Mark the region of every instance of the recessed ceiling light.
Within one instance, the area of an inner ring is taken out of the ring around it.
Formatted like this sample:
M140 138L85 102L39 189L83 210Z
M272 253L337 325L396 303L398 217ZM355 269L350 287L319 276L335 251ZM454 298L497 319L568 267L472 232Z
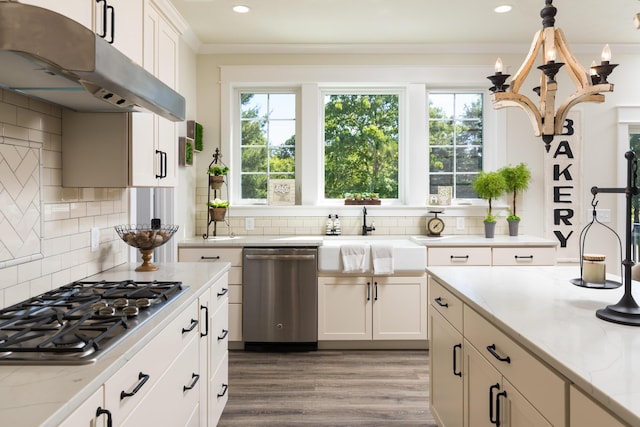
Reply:
M503 4L505 5L499 5L494 8L494 12L499 13L506 13L512 10L512 6L507 4Z
M241 5L237 5L233 7L233 11L237 13L248 13L250 10L251 9L247 6Z

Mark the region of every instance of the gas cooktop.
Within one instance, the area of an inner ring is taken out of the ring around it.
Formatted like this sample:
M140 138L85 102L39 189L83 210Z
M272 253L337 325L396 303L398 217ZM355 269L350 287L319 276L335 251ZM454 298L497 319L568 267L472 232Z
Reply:
M77 281L0 310L0 364L83 364L95 362L102 355L135 329L146 322L187 289L181 282L154 282L128 281Z

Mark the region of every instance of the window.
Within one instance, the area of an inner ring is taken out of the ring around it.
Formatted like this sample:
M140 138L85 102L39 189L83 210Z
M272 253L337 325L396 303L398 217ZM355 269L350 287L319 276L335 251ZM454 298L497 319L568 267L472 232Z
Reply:
M253 92L240 92L241 124L240 122L241 152L240 193L243 200L258 203L266 203L269 179L295 179L296 105L296 95L292 93L277 93L273 92L263 93Z
M375 193L382 199L398 199L399 100L399 94L379 93L371 91L359 91L355 93L325 93L324 98L324 194L326 199L344 198L346 193Z
M429 93L428 97L429 117L429 184L430 194L438 194L438 186L448 186L453 188L452 197L457 198L477 198L471 184L474 178L482 169L483 159L483 97L481 93Z

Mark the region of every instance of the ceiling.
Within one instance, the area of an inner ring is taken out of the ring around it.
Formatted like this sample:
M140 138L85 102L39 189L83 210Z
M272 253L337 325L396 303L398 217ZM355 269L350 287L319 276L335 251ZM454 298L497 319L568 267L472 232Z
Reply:
M544 7L544 0L260 0L170 0L186 20L202 46L213 50L217 47L236 48L251 45L335 46L340 45L461 45L530 44L534 33L541 28L540 10ZM562 28L570 44L640 44L640 30L636 29L633 20L636 13L640 13L640 0L556 0L553 5L558 8L555 27ZM505 14L496 14L492 9L501 2L513 5L513 10ZM249 6L252 10L244 15L232 12L232 6L238 4Z

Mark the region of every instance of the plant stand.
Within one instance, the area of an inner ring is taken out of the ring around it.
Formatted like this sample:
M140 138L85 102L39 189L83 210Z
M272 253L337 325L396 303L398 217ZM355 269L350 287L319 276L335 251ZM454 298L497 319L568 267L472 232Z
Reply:
M207 229L205 234L203 234L203 239L207 239L211 236L217 236L217 226L218 222L224 222L230 231L230 225L227 214L228 208L213 208L208 206L207 211ZM222 195L223 188L228 193L228 179L223 181L220 185L211 185L214 175L207 174L208 176L208 183L207 202ZM214 153L212 162L209 164L208 169L215 164L226 166L221 160L222 156L218 147L216 148ZM211 234L211 227L213 224L213 231Z

